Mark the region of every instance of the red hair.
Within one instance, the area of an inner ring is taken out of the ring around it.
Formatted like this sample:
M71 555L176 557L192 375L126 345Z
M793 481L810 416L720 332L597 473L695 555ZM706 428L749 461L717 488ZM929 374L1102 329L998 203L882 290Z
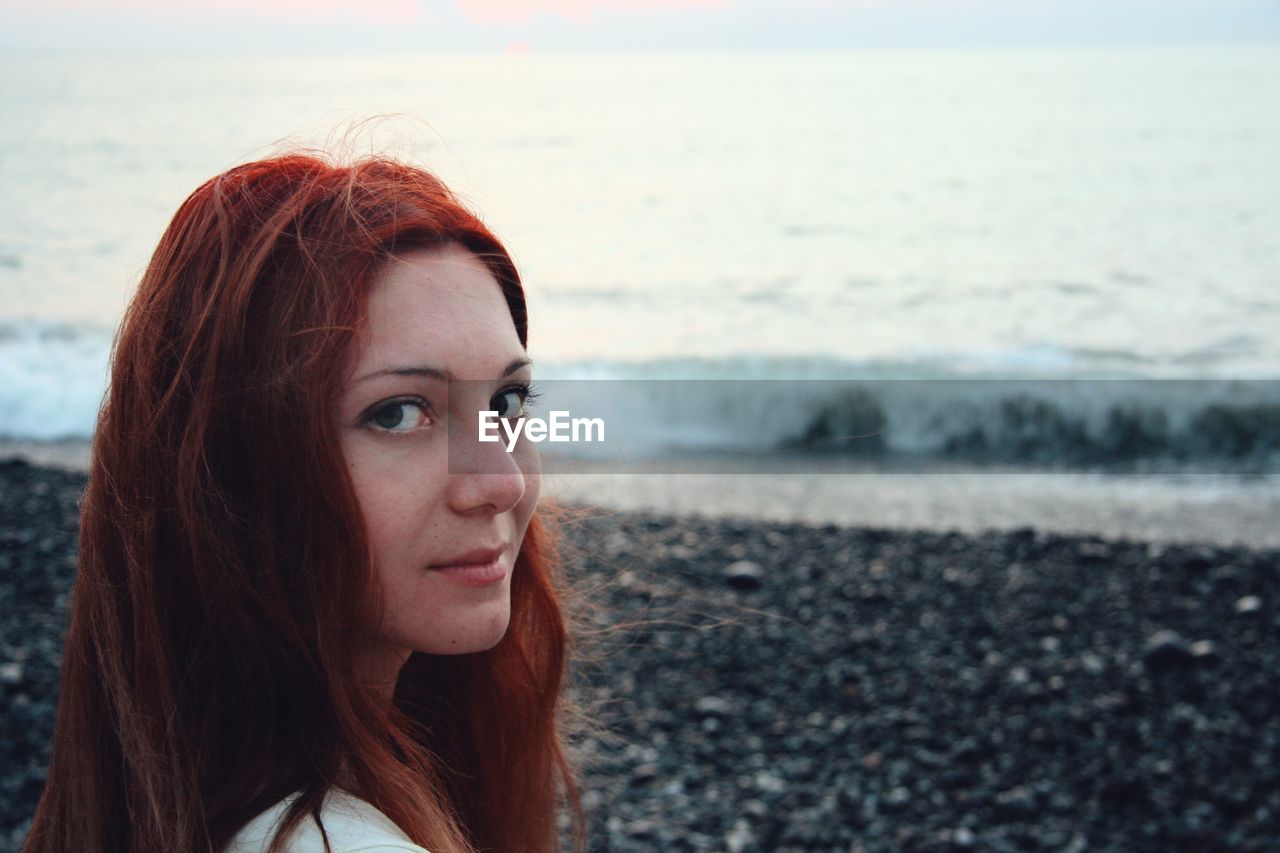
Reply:
M524 293L512 260L497 238L432 175L380 157L339 166L306 154L241 165L205 183L184 202L160 241L118 335L110 385L94 437L49 776L26 843L26 851L219 851L250 818L294 791L301 791L277 840L318 806L340 777L432 853L479 850L548 851L556 848L559 790L582 816L560 735L561 689L569 648L551 528L535 513L515 565L509 630L491 651L453 658L413 654L402 672L391 707L356 685L350 651L375 583L359 508L339 447L332 411L375 277L392 256L407 249L461 243L487 265L504 292L522 345L528 342Z

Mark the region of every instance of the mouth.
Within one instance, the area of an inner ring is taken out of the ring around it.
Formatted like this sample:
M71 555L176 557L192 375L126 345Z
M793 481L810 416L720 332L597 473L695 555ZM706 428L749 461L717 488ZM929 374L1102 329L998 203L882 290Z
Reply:
M498 583L506 577L507 571L502 559L508 547L504 545L499 547L475 549L426 567L430 571L437 572L451 580L465 586L485 586Z

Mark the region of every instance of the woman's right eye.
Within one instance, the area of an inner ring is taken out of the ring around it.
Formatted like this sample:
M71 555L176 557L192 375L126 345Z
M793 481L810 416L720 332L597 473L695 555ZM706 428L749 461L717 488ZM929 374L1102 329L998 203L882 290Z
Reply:
M380 431L400 433L412 432L429 424L429 409L424 401L415 399L394 400L371 409L365 420Z

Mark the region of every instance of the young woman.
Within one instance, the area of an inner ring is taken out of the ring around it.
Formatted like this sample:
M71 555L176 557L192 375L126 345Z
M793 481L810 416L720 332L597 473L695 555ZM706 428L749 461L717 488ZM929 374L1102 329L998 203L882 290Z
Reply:
M525 300L518 273L503 245L436 180L421 170L381 158L343 166L302 154L247 164L208 181L185 201L160 242L118 336L110 388L95 434L49 777L27 841L26 851L309 851L313 850L548 851L557 847L557 806L566 801L581 815L562 745L560 690L569 649L552 540L538 509L537 451L528 442L509 455L503 445L447 440L449 423L475 425L482 409L518 417L530 389Z

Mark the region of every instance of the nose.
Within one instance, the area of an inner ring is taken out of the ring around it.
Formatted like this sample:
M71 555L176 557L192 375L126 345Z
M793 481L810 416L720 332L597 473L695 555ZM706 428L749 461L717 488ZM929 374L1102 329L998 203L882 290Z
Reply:
M498 453L482 453L483 461L473 458L470 465L458 466L448 474L448 499L451 509L460 514L497 514L512 510L520 501L526 491L526 476L513 456L497 446Z

